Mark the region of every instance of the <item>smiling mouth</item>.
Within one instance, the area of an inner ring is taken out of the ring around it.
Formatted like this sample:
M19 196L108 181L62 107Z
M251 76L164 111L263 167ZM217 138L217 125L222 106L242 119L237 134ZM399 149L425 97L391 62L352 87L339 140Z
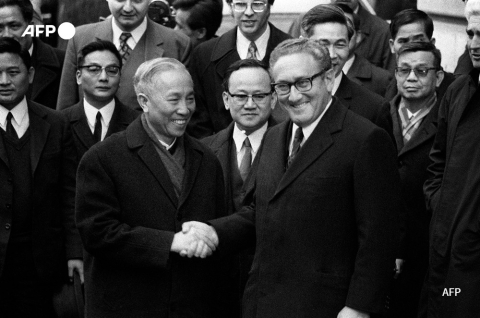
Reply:
M308 102L304 102L304 103L292 105L289 105L290 107L295 108L300 108L306 105Z
M172 122L178 125L184 125L188 122L186 121L188 120L184 119L179 120L181 119L175 119L177 120L172 120Z

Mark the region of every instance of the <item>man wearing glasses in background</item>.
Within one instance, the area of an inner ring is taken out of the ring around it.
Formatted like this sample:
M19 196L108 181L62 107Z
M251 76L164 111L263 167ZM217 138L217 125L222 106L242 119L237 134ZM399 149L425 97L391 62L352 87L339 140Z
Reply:
M196 102L197 108L189 124L188 133L198 138L209 136L227 127L232 120L230 113L225 109L222 94L223 90L222 86L227 68L233 63L241 59L252 58L268 63L271 51L281 42L289 38L289 35L279 30L269 23L270 9L275 0L226 0L230 7L237 26L220 37L208 41L197 46L192 54L190 69L195 85ZM280 121L286 118L286 114L280 110L279 114L275 110L273 114L276 120Z
M277 101L276 93L272 92L271 81L267 66L262 62L255 59L245 59L234 63L226 70L223 97L226 110L230 112L233 122L225 129L212 136L206 138L202 141L213 151L219 160L223 168L229 216L239 210L244 197L243 187L251 168L252 163L258 151L264 135L268 128L276 124L274 120L270 115ZM248 273L252 264L254 250L250 249L235 256L233 265L229 267L230 275L233 279L231 283L232 288L230 300L234 301L229 317L241 317L240 305Z
M128 125L138 116L138 112L122 104L115 96L119 87L122 62L121 56L112 41L97 40L88 44L80 50L78 57L77 83L81 88L84 98L78 103L73 106L62 110L70 122L73 132L78 158L81 159L86 151L92 146L114 133L125 130Z
M304 39L283 41L272 53L270 63L274 86L280 105L288 112L290 120L276 125L267 131L252 169L244 206L235 214L208 222L214 227L198 222L189 222L182 225L185 232L192 228L202 229L208 238L218 243L220 253L232 252L256 244L255 256L243 298L243 316L264 318L317 317L360 318L371 317L385 309L399 233L398 224L400 202L395 150L387 133L370 122L348 110L331 94L335 76L327 48L315 41Z

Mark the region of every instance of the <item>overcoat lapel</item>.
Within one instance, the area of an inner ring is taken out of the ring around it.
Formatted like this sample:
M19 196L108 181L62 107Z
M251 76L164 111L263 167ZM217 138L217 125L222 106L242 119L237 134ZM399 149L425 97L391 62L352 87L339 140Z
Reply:
M5 164L8 168L9 167L9 163L5 147L5 144L1 133L0 136L0 160L2 160Z
M153 142L144 129L141 122L141 118L139 117L126 129L128 147L132 149L139 148L138 155L157 180L175 207L178 207L178 200L174 191L174 187L170 179L170 177L158 154Z
M186 158L185 169L184 184L179 203L179 208L181 207L188 197L194 184L200 167L202 162L203 156L203 150L191 141L190 137L188 135L184 135L185 154Z
M332 104L318 124L308 139L302 147L294 160L281 179L273 198L279 194L284 189L288 186L330 147L333 143L332 134L342 129L343 121L347 111L347 109L334 100Z
M72 118L71 120L72 124L72 128L73 134L75 134L86 149L90 149L95 143L92 132L89 127L83 105L83 100L76 105L77 106L72 113Z
M36 168L37 168L42 152L47 141L48 135L50 128L50 124L42 118L48 115L39 107L35 105L28 101L27 100L28 105L29 113L30 126L29 127L31 135L31 158L32 176L34 176Z
M399 156L404 154L414 149L428 140L434 137L437 131L436 124L437 120L438 108L438 102L430 111L428 115L424 119L410 140L404 146L400 151Z

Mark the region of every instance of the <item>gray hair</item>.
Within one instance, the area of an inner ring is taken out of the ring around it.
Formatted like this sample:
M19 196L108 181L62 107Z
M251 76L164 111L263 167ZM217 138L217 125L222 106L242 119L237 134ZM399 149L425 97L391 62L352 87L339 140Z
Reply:
M468 0L466 3L465 9L464 11L465 17L469 20L471 16L480 16L480 0Z
M282 42L275 48L271 54L270 61L270 73L274 66L279 59L284 56L295 54L303 53L311 55L318 64L321 70L327 70L332 68L331 59L327 48L315 40L311 40L306 38L301 38L297 39L292 39L286 40Z
M141 93L146 95L150 95L155 89L155 83L154 78L164 72L175 70L182 70L189 74L187 69L182 63L177 60L173 58L156 58L151 60L146 61L139 66L134 76L133 83L135 92L138 96Z

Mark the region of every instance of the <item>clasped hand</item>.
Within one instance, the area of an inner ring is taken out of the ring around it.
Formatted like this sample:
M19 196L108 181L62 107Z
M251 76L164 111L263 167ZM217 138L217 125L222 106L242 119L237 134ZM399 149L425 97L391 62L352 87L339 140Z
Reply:
M189 222L183 223L181 232L176 233L172 242L171 251L179 253L182 256L186 256L190 258L194 256L197 257L204 258L212 254L216 249L219 242L218 237L214 228L207 224L200 222L193 221Z

